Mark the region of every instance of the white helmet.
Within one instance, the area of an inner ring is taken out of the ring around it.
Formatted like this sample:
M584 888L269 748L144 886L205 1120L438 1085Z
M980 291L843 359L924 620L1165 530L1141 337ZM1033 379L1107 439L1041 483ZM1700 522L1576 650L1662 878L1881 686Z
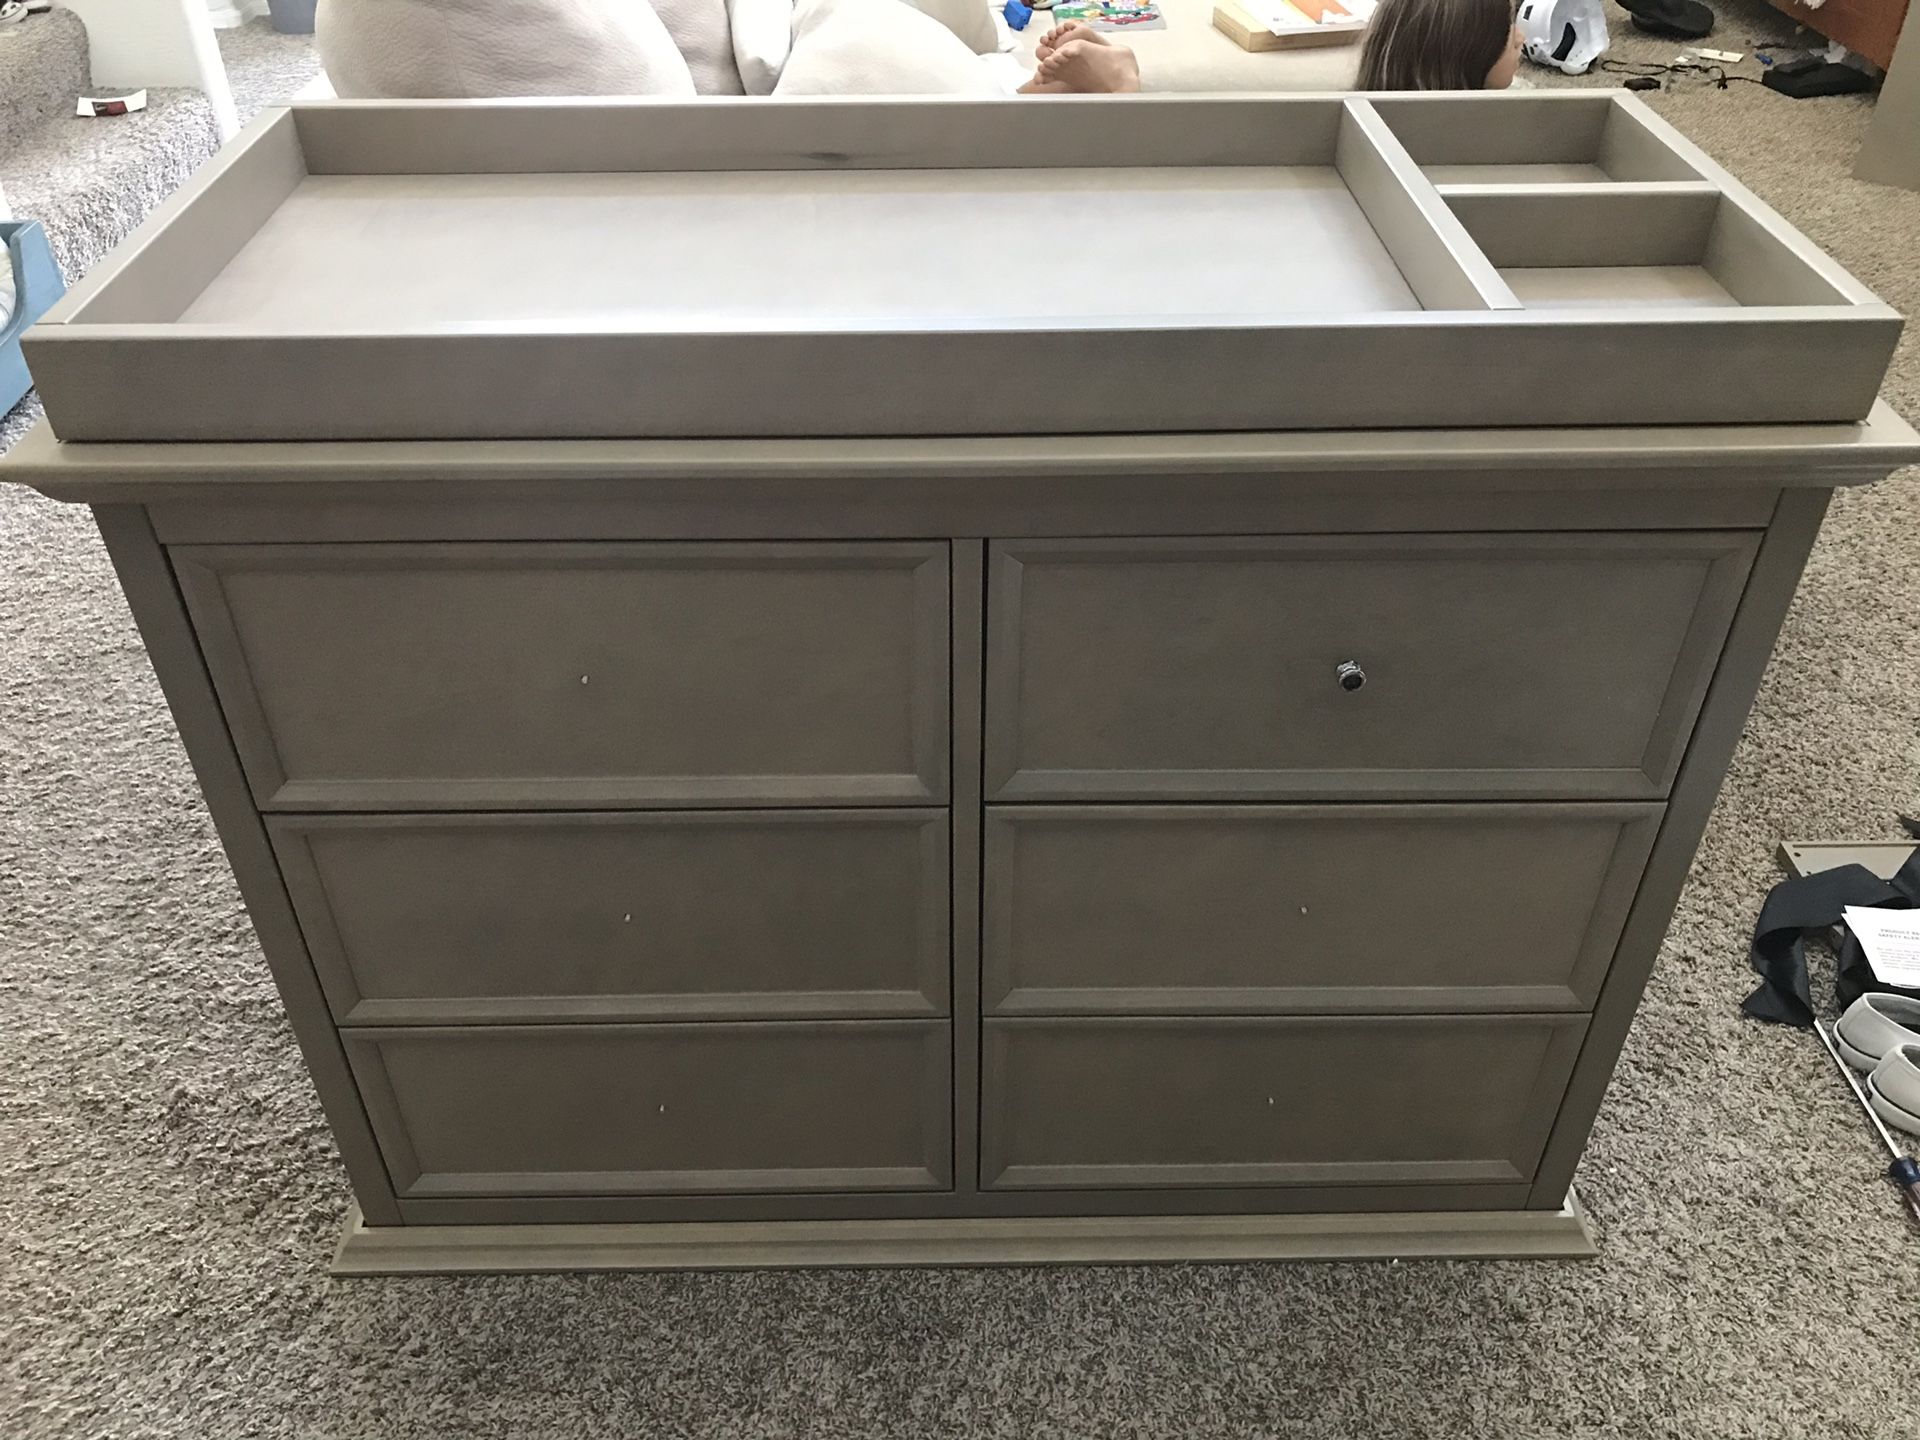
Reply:
M1523 40L1523 54L1533 62L1574 75L1584 74L1608 48L1608 31L1600 0L1520 0L1515 20Z

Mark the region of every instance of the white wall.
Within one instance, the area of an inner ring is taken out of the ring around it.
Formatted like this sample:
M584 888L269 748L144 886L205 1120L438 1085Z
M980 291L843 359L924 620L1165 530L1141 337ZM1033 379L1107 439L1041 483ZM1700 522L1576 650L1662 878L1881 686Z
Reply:
M230 86L220 57L206 0L62 0L63 6L75 12L88 27L93 84L102 91L125 91L148 87L191 87L204 91L212 103L222 138L230 138L238 128Z

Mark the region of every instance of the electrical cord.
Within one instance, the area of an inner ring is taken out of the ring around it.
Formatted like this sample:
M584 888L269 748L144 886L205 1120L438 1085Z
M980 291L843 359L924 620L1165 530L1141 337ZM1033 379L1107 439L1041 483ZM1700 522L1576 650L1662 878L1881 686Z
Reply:
M1595 68L1610 73L1616 73L1640 78L1659 79L1666 77L1699 77L1711 82L1715 89L1726 90L1735 82L1763 85L1763 81L1745 75L1729 74L1722 64L1699 62L1684 63L1636 62L1602 59L1596 62Z

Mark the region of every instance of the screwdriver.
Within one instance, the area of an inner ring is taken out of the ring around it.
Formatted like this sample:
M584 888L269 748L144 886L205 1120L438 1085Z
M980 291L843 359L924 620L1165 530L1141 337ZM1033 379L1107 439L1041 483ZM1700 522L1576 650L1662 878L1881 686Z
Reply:
M1838 1051L1827 1028L1816 1018L1814 1028L1849 1088L1871 1122L1893 1159L1885 1174L1899 1192L1912 1219L1920 1223L1920 1164L1907 1156L1897 1144L1862 1090L1852 1071Z

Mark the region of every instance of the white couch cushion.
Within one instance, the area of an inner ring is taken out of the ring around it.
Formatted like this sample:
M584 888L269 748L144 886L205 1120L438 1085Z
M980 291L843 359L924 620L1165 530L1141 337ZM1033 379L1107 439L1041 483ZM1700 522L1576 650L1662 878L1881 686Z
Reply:
M747 93L741 72L736 63L727 0L652 0L652 7L679 50L690 71L696 92L702 95L741 95ZM649 0L627 0L644 8Z
M780 77L791 48L794 14L793 0L732 0L729 7L734 56L746 93L759 96L771 94Z
M321 0L316 20L316 43L334 90L343 98L479 98L517 96L643 95L689 97L696 93L692 72L657 14L645 0L338 0Z
M802 0L795 10L792 50L774 94L778 96L853 95L1003 94L1003 89L990 66L947 27L902 0Z
M964 43L977 54L995 54L1000 48L999 33L986 0L906 0L915 8L946 25Z

